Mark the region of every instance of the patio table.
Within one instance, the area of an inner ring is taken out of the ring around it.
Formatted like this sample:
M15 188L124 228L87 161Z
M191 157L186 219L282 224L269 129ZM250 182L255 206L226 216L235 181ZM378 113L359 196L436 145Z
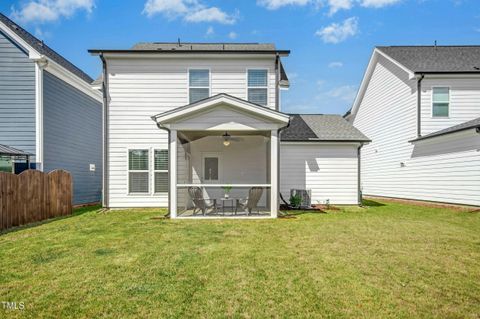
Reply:
M234 204L236 200L235 199L230 197L228 198L223 197L219 199L222 204L222 212L224 216L225 214L225 207L230 208L232 213L234 212L234 208L235 208ZM230 204L232 205L227 205L228 202L232 203Z

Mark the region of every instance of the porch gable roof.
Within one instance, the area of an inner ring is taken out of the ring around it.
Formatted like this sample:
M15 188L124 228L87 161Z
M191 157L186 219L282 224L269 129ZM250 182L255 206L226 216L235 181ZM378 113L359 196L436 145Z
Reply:
M208 109L217 105L225 104L229 106L270 120L274 122L287 125L289 122L289 115L239 98L233 96L225 93L221 93L199 101L168 111L156 115L151 117L157 124L169 123Z

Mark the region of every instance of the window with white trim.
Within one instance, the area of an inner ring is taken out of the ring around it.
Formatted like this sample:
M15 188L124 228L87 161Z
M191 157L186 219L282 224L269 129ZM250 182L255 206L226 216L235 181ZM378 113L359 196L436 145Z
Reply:
M210 97L210 71L207 69L189 69L189 103L193 103L200 100Z
M149 153L148 149L133 149L128 151L128 165L129 183L128 187L129 193L134 194L138 193L139 194L149 193Z
M154 152L154 181L155 193L163 193L168 192L168 150L164 149L159 150L157 148Z
M448 87L435 87L431 90L433 90L432 95L432 117L448 117L449 115L450 92Z
M247 73L248 73L247 86L248 84L248 98L247 96L248 101L261 105L266 106L268 102L268 83L267 79L268 75L268 71L264 69L249 69Z

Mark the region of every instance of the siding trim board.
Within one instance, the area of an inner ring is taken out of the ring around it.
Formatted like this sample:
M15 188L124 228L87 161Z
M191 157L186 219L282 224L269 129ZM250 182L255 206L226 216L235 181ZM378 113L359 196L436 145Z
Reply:
M43 94L44 96L43 87L43 76L44 78L43 66L39 62L35 62L35 108L36 136L36 161L38 170L43 171L44 153L43 155L44 145L44 141L43 137L44 131L43 125L44 121L43 116Z

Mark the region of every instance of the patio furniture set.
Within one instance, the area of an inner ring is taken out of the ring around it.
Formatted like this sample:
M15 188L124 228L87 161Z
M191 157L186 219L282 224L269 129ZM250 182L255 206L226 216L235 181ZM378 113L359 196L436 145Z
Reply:
M256 207L258 210L258 203L263 193L263 187L253 187L249 189L248 197L244 199L240 198L223 197L217 200L216 198L210 199L204 197L203 190L197 186L188 187L188 193L193 204L193 216L200 213L204 216L209 215L216 215L220 213L224 215L229 211L236 215L241 212L245 212L249 216L252 212Z

